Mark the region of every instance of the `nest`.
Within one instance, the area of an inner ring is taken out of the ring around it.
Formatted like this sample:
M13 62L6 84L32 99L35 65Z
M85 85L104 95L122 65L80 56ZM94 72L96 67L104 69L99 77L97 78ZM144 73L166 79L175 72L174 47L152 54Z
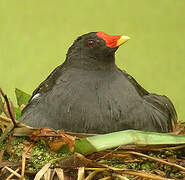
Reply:
M177 138L174 143L170 144L169 143L159 144L146 143L151 141L150 140L141 143L140 137L149 137L155 135L155 133L148 134L140 132L139 137L137 131L125 131L124 135L133 136L130 132L134 132L138 139L134 140L132 144L121 144L117 146L107 148L99 149L88 144L93 136L98 138L98 135L74 133L68 132L61 130L56 131L47 127L44 127L40 129L35 129L20 123L16 120L16 115L14 106L4 93L0 91L5 100L3 106L1 99L0 108L4 114L0 116L1 137L0 138L0 179L4 180L17 179L33 179L37 180L41 179L50 180L71 180L75 179L82 180L93 180L99 179L103 180L116 179L154 179L158 180L177 179L185 179L185 123L179 123L170 134L176 134L171 137ZM105 138L101 145L102 146L106 145L109 140ZM23 105L21 104L18 109L22 109ZM181 141L178 140L179 136Z

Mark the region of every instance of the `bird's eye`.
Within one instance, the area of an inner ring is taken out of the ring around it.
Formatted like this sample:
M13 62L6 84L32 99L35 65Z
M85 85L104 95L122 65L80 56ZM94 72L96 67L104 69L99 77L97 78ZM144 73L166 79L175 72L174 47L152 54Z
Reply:
M88 47L93 47L95 44L94 40L88 40Z

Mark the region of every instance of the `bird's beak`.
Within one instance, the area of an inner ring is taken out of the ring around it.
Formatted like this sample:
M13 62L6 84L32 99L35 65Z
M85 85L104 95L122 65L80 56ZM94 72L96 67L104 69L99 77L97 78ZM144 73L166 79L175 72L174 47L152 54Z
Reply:
M117 47L120 46L126 42L131 38L127 36L121 36L117 41L116 45Z
M123 44L131 38L127 36L115 35L109 35L103 32L97 32L97 36L102 39L106 42L106 46L110 48L114 48L118 47Z

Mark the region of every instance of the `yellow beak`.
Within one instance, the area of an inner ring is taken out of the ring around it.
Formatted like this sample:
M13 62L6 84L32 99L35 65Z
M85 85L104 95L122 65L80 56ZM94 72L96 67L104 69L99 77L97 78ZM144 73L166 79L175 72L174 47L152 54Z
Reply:
M121 38L117 40L117 42L116 46L119 46L125 43L126 42L131 38L127 36L121 36Z

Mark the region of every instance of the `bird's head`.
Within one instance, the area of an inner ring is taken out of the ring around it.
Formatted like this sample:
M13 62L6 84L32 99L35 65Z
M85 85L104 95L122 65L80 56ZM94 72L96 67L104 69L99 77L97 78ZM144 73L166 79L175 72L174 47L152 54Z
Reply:
M114 35L109 35L103 32L90 32L90 33L82 35L75 40L73 44L69 49L67 55L67 59L71 60L69 61L74 61L78 60L79 62L82 61L86 64L91 63L93 63L93 60L97 63L114 61L114 57L115 53L119 46L123 44L130 39L128 36Z

